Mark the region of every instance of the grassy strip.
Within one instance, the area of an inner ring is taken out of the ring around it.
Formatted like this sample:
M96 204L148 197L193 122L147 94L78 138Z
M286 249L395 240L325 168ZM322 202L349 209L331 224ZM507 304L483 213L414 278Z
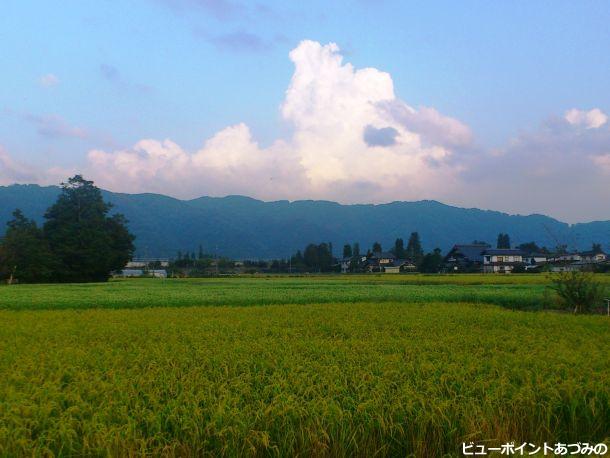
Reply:
M16 285L0 288L0 309L16 310L61 309L170 307L225 305L237 306L347 302L417 302L424 303L437 301L490 303L513 309L542 309L545 302L545 285L541 284L414 284L397 280L366 276L328 277L272 277L168 280L150 279L125 280L99 284L48 285ZM439 276L431 278L446 278Z

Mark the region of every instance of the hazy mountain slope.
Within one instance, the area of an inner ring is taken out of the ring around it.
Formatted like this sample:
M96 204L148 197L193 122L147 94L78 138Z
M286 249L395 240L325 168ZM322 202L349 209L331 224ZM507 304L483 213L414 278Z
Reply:
M610 249L610 221L577 224L572 226L542 215L519 216L497 212L448 206L435 201L397 202L379 205L342 205L329 201L264 202L241 196L230 196L223 198L204 197L188 201L184 201L157 194L121 194L104 191L105 198L115 205L115 210L126 215L137 238L138 255L149 256L174 256L177 251L197 251L200 243L206 252L241 258L285 257L311 242L333 242L335 254L339 255L344 243L359 242L364 252L375 241L381 242L383 247L390 248L396 238L401 237L406 240L412 231L420 232L425 248L441 247L445 251L454 244L482 240L494 243L499 232L508 232L514 244L532 240L553 248L558 242L581 248L589 248L594 241ZM26 215L42 223L44 212L54 201L59 191L58 187L42 187L35 185L16 185L0 188L0 233L14 208L21 208Z

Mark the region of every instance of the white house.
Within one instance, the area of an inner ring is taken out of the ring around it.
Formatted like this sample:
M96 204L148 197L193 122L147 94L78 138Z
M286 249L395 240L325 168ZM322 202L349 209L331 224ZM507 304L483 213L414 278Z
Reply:
M549 259L548 255L544 253L526 253L528 254L523 254L522 259L526 270L534 269L542 265L547 263Z
M512 249L488 249L483 252L483 273L511 273L516 265L523 265L523 251Z
M606 261L607 257L606 253L601 252L587 251L588 252L584 252L580 253L581 260L586 263L595 263L602 262Z
M125 269L146 269L151 267L158 266L165 268L169 266L169 259L165 258L134 258L126 264Z

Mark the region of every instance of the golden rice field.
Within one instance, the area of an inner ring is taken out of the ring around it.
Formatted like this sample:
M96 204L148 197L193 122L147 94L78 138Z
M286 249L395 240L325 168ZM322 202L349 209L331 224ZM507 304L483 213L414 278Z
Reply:
M426 285L398 275L391 279L350 277L222 279L212 280L123 281L100 285L41 285L0 288L0 456L408 456L459 456L463 440L494 444L505 442L610 442L610 319L603 316L581 316L545 311L518 311L499 300L489 302L490 288L512 300L544 297L544 285L517 281L502 284L465 278L453 283L435 279Z

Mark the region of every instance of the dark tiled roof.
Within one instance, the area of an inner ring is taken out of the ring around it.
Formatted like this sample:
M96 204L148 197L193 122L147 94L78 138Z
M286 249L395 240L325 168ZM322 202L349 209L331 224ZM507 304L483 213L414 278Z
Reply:
M400 267L404 265L413 265L414 267L414 263L409 260L401 259L395 259L393 262L393 266L396 267Z
M371 258L376 259L395 259L396 257L395 255L389 252L384 252L380 253L376 252L371 256Z
M585 251L580 253L583 256L593 256L601 254L601 255L605 255L606 254L602 252L586 251Z
M483 254L488 255L521 255L525 254L520 250L516 249L486 249Z
M451 251L451 253L455 255L459 255L463 256L466 260L473 261L482 261L482 252L490 248L490 246L486 244L469 244L465 245L455 245Z

